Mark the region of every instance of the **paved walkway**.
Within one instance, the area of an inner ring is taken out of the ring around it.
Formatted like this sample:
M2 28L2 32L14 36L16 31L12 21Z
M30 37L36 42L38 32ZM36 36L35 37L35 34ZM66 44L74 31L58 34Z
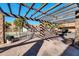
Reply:
M52 35L48 35L50 36L46 35L45 37L39 38L37 37L29 40L25 38L27 37L23 37L22 40L19 41L11 44L6 44L0 45L0 55L3 56L57 56L61 55L64 56L62 55L68 56L66 55L71 56L76 56L74 55L78 56L79 54L79 50L73 47L67 45L62 42L61 43L62 38L57 36L54 36L54 34L52 38Z

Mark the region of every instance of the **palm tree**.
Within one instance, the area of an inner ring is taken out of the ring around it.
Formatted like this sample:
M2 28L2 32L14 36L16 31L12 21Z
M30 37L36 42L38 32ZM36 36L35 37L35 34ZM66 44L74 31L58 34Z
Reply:
M5 24L5 28L6 32L10 27L11 25L12 24L6 21L4 24Z

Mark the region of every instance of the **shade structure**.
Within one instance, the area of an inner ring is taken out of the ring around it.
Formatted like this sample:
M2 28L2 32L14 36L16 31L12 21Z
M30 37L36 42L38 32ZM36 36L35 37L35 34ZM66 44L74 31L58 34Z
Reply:
M68 22L71 16L72 20L70 21L73 21L76 16L75 14L76 10L78 10L77 4L75 3L1 3L0 6L0 10L3 14L3 15L12 17L17 18L21 17L22 18L30 20L28 19L32 20L41 21L47 21L53 23L53 22L57 22L61 20L64 20ZM6 6L6 8L4 7L2 6Z

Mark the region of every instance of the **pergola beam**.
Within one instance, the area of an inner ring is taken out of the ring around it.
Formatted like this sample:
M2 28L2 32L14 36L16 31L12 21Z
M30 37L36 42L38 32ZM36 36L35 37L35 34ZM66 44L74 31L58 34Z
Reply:
M63 16L69 14L74 12L74 14L76 10L69 10L69 11L61 13L62 14L55 15L58 16ZM63 14L64 14L65 15L63 15Z
M57 21L65 20L70 19L74 19L75 21L75 17L78 15L73 16L75 15L73 15L68 17L62 18L60 18L56 20ZM49 19L51 20L46 20L50 22L52 21L55 21L54 19ZM41 20L43 20L42 18Z
M25 16L27 16L27 14L28 14L35 4L34 2L30 7L28 11L26 12Z
M41 14L34 18L37 18L43 15L44 13L45 14L51 10L52 10L58 6L62 4L63 3L58 3L56 4L47 10L43 12L43 14Z
M75 22L75 18L71 17L72 18L62 19L55 21L52 22L56 22L65 21L74 19Z
M71 18L75 18L77 15L76 16L72 15L72 16L61 18L58 19L65 19L68 18L66 19Z
M68 17L72 15L75 15L75 13L69 13L67 14L59 16L62 17Z
M18 16L20 16L21 8L23 6L19 5L19 9Z
M63 3L60 3L56 4L47 10L42 13L46 13L45 14L51 10L52 10L58 6L62 4Z
M71 4L67 4L67 5L62 7L55 11L54 12L56 13L51 13L48 15L57 13L63 10L64 9L66 9L71 6L75 4L72 3Z
M67 4L67 5L60 8L49 14L45 15L45 16L53 14L57 12L70 6L74 4L71 3ZM44 17L43 15L41 18Z
M67 8L73 5L74 5L74 3L71 3L67 4L67 5L62 7L55 11L54 10L55 13L62 10ZM53 14L52 12L51 14Z
M10 4L8 2L9 11L10 9L10 14L3 11L2 10L3 14L4 14L8 16L14 17L17 18L19 17L24 18L35 20L38 21L38 20L41 21L39 18L37 19L34 18L34 19L31 17L34 16L37 12L41 12L41 16L44 14L45 14L50 11L54 9L58 6L62 4L63 3L58 3L52 6L52 7L45 11L43 11L45 12L39 11L47 5L47 3L43 4L39 9L33 8L34 4L33 6L34 2L30 7L28 6L26 5L28 4L18 3L19 5L19 11L18 16L14 14L12 14L12 12ZM55 18L55 16L58 17L56 15L69 10L76 8L76 6L72 6L73 4L71 3L69 4L67 4L67 5L60 8L55 11L56 13L54 13L54 16L52 13L52 17L53 15ZM25 6L25 7L29 8L28 12L26 14L27 17L27 15L30 11L30 9L35 10L36 12L32 14L30 18L24 17L26 16L22 17L24 16L20 16L21 8L21 6ZM67 7L71 6L73 7L70 8L67 8ZM63 8L66 8L66 9L65 11ZM58 10L62 10L58 12L57 12ZM40 15L38 15L39 16L40 18ZM69 15L70 15L70 14L69 13ZM61 16L62 16L62 15L61 14ZM64 15L63 14L63 16L64 16ZM45 20L44 19L44 21L45 21ZM47 21L47 20L46 19L46 21Z
M21 3L17 3L20 4L21 4L21 5L26 7L27 8L31 8L25 4ZM38 9L32 7L31 9L37 11L38 10ZM39 12L43 13L42 12L42 11L38 11Z
M37 10L35 10L37 11L30 16L32 17L33 16L43 8L49 3L46 3L44 4Z
M72 12L68 13L67 13L63 15L59 15L60 17L63 16L61 17L66 17L67 16L68 18L68 15L71 15L75 13L76 12L72 13L74 12L70 13ZM39 18L41 19L45 18L48 19L46 18L50 16L50 15L48 16L43 16L45 17ZM57 18L59 18L58 15ZM52 16L51 14L51 18Z
M6 4L8 5L10 13L9 16L11 15L12 16L18 18L20 16L16 16L16 15L12 13L12 11L10 3ZM8 13L5 13L4 11L4 13L8 15Z
M36 20L34 19L30 17L31 20Z
M5 15L7 16L11 16L12 15L8 14L2 10L1 6L0 9L0 11Z
M12 11L10 3L7 3L10 13L12 14Z
M77 7L76 6L69 8L68 9L64 10L61 12L58 13L57 15L56 14L52 14L55 15L58 18L58 16L57 16L58 14L61 14L61 13L64 14L66 12L68 13L68 10L70 12L70 10L71 10ZM62 15L59 15L59 16L62 16ZM71 11L72 13L73 11ZM74 11L75 11L75 10ZM50 15L49 16L50 16Z
M13 18L18 18L29 19L27 20L31 19L27 17L18 16L13 14L9 14L3 11L1 7L0 10L4 16L15 17ZM32 20L41 21L39 22L43 21L38 19L33 19L31 17Z
M74 7L66 8L66 10L63 10L54 14L52 15L54 15L64 12L68 11L77 7L78 6L72 6Z
M1 7L0 10L3 14L3 15L11 17L19 18L20 17L14 14L9 14L3 11Z
M17 18L20 17L13 14L12 13L11 9L10 4L9 5L8 3L9 7L11 13L9 14L3 11L3 10L0 6L0 10L3 14L4 15Z

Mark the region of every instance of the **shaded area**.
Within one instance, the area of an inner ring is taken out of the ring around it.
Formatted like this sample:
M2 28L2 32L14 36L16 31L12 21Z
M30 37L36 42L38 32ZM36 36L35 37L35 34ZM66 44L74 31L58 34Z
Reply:
M79 49L76 48L72 46L70 46L60 55L63 56L79 56Z
M4 52L5 51L18 46L24 45L26 45L22 43L25 43L27 41L29 41L32 37L33 39L33 34L27 39L27 36L26 38L27 40L24 41L15 45L8 46L0 48L0 53ZM24 37L25 37L24 35L23 37L15 38L15 41L12 42L15 42L19 41ZM29 42L27 42L27 43L28 43Z
M38 42L32 46L23 56L36 56L40 49L44 41L42 40L38 40L40 41L36 41Z
M69 32L68 28L65 28L61 29L61 34L59 34L60 37L65 40L66 38L63 36L67 35L68 31Z
M53 40L53 38L61 37L59 36L52 36L54 37L42 38L44 39L35 40L27 42L27 40L24 41L15 45L9 46L4 47L0 48L0 53L1 53L10 49L13 48L24 45L32 43L36 42L35 43L28 51L23 54L23 56L36 56L38 53L40 49L44 42L44 40L50 41L48 40ZM79 56L79 49L74 48L76 47L70 46L60 55L63 56Z
M55 37L50 37L42 39L38 40L31 41L27 42L27 40L24 41L15 45L8 46L0 48L0 53L1 53L10 49L16 47L21 46L27 44L34 43L35 42L39 42L41 40L41 41L53 38L60 37L58 36L53 36Z

